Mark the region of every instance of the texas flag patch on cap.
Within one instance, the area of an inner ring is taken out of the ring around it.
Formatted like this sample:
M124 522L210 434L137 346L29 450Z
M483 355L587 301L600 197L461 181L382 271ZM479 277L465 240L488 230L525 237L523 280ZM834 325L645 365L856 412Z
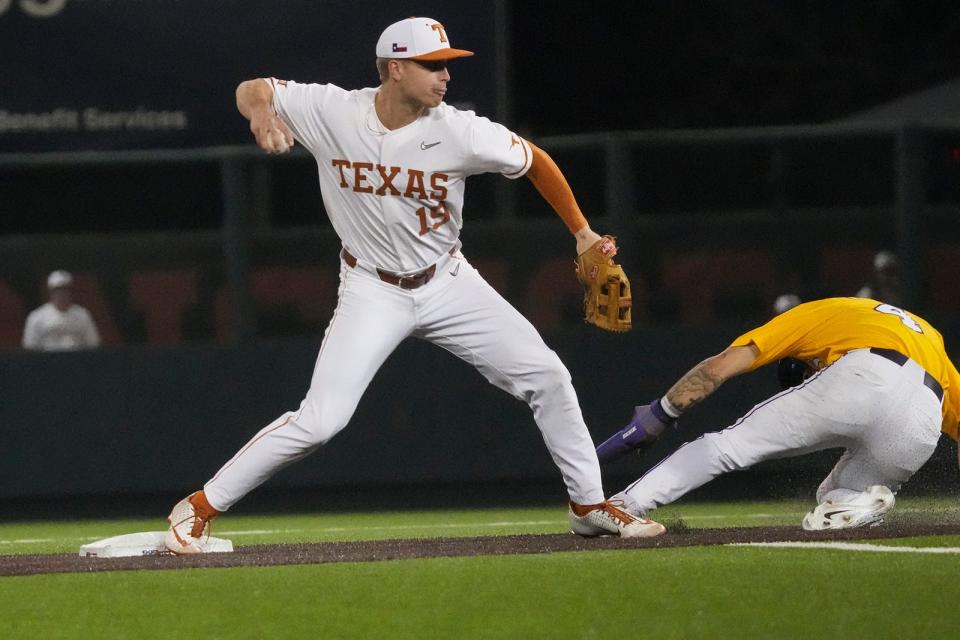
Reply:
M473 55L471 51L452 48L446 31L442 24L433 19L424 17L411 17L391 24L380 35L375 49L377 58L398 58L425 61L446 60ZM0 0L0 7L10 3L10 0Z

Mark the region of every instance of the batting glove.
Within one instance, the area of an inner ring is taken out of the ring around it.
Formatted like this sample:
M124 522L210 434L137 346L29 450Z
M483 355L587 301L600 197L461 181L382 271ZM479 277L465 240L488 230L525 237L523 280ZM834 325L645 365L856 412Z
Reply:
M783 390L800 385L803 382L813 373L813 369L804 361L790 357L786 357L778 360L777 375L778 381Z
M637 406L629 424L601 444L596 449L599 461L603 463L613 461L634 450L641 451L653 444L666 428L675 424L676 420L665 413L658 398L647 405Z

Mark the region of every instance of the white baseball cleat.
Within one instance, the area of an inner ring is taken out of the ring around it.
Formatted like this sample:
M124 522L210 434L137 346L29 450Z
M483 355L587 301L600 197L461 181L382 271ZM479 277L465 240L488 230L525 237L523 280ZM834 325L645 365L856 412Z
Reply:
M624 538L634 538L653 537L663 534L666 530L663 525L648 519L634 516L621 509L612 501L608 500L601 503L592 505L579 505L570 501L568 516L571 532L585 537L608 536L618 536Z
M190 554L201 553L205 551L205 544L210 534L210 522L220 513L209 504L203 491L198 491L183 499L174 506L168 518L170 526L164 537L164 545L167 549L176 554Z
M808 531L849 528L880 525L883 521L883 515L892 509L895 503L894 494L886 486L876 485L870 487L850 502L842 503L828 500L820 504L803 518L802 525L803 529Z

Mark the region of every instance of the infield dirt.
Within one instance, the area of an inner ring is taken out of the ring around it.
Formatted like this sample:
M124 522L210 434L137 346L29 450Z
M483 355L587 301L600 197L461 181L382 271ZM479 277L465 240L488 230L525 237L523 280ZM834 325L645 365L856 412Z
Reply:
M80 573L106 571L236 567L381 561L426 558L595 551L600 550L633 550L756 542L868 540L940 535L960 535L960 525L885 525L871 528L810 532L793 527L759 527L692 529L677 528L660 537L643 539L597 538L588 539L569 534L494 536L405 539L369 541L239 546L235 552L187 556L152 556L114 559L82 557L72 554L20 555L0 556L0 576L17 576L56 573Z

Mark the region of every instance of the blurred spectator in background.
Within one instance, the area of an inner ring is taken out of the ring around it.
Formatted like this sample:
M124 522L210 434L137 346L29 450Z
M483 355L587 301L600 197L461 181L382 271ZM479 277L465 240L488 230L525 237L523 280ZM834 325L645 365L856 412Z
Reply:
M901 306L903 302L901 277L899 260L894 253L885 250L879 252L874 256L873 265L873 275L871 281L863 285L854 296L864 298L870 298L896 306Z
M801 298L795 294L780 294L774 301L772 308L772 315L776 316L797 306L801 303Z
M73 303L73 277L68 271L57 270L48 275L47 284L50 300L29 314L25 325L22 344L25 349L44 351L63 351L99 347L100 337L95 324L88 310L81 306Z

